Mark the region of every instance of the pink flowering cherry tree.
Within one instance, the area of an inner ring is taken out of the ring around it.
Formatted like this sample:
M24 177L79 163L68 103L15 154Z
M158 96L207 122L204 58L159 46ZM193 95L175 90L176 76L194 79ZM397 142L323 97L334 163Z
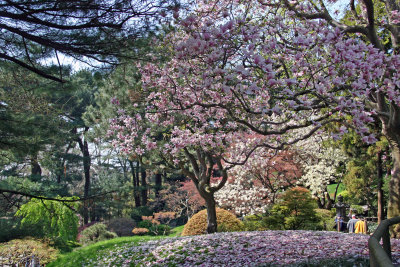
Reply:
M353 127L367 144L377 141L368 126L379 118L384 133L391 142L394 165L390 191L389 216L400 214L400 128L399 123L400 85L397 26L391 20L397 13L393 13L386 23L391 27L393 52L385 51L377 36L373 11L368 1L364 0L367 13L367 26L347 26L334 20L322 2L318 4L307 1L268 1L208 0L198 1L193 13L184 18L177 18L177 27L158 44L163 50L166 61L138 65L142 76L142 89L146 96L146 114L122 123L118 145L129 147L129 139L138 137L136 126L139 120L146 120L160 127L171 127L163 147L165 154L191 178L209 207L216 206L212 195L226 184L228 168L242 160L242 156L237 156L237 160L232 160L233 151L226 154L230 146L239 140L246 143L246 136L257 134L261 137L246 148L246 152L260 146L272 149L282 149L321 131L325 125L335 122L343 123L339 132L331 137L338 138L347 131L347 127ZM137 153L160 146L152 134L155 128L149 128L141 135L142 147L128 148L128 152L134 149ZM216 163L224 178L217 187L210 187L211 170ZM369 42L348 33L366 34ZM209 224L211 233L217 226ZM396 7L390 7L388 11L395 11ZM298 129L305 129L300 136Z

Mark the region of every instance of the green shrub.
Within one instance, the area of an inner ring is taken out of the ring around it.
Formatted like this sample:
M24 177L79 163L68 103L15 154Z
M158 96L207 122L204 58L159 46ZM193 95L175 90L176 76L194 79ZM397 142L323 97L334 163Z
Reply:
M141 221L136 225L140 228L146 228L148 229L153 226L153 223L151 221L147 220L142 220L144 221Z
M50 247L48 243L37 239L29 238L23 239L17 239L9 241L10 242L0 244L0 266L27 266L27 261L33 259L42 266L56 259L59 252L55 248Z
M132 230L136 225L136 223L133 219L129 218L114 218L106 223L107 227L107 230L114 232L119 236L131 236L133 235Z
M267 229L263 221L263 217L265 216L259 215L250 215L245 217L244 218L243 223L243 227L245 231L262 231Z
M131 213L131 217L135 222L139 222L142 221L142 216L152 216L153 214L153 212L149 207L145 206L140 206L142 207L137 207L133 209Z
M320 209L315 209L316 215L319 221L319 223L318 223L321 230L330 231L334 229L335 225L335 220L334 222L335 214L332 210Z
M113 232L107 231L107 228L105 224L101 223L97 223L87 228L80 233L80 237L79 241L84 245L95 243L99 241L110 239L117 237L117 234Z
M285 192L282 197L282 201L274 205L268 213L269 216L264 219L264 221L268 229L275 230L281 229L284 230L296 230L300 229L309 230L317 230L319 219L317 218L315 210L316 204L312 198L310 192L306 189L299 186Z
M348 192L350 191L344 190L342 192L341 191L339 195L338 193L338 197L340 194L343 198L343 201L348 203L349 202L351 201L351 194Z
M152 235L158 236L161 235L169 235L171 231L171 227L167 226L169 225L159 224L154 224L149 228L149 233Z
M372 234L377 228L379 224L376 222L367 222L367 229L368 227L367 232L370 234Z
M286 206L282 204L275 204L268 212L267 210L267 215L268 216L263 219L263 224L265 225L267 229L272 230L284 230L286 229L285 224L285 219L290 213L290 209Z
M360 215L364 213L364 211L363 206L359 205L351 205L350 209L353 210L354 210L357 212L355 213Z
M182 234L182 236L196 235L205 234L207 227L207 210L202 210L196 214L191 217L184 227ZM238 231L243 229L243 223L238 219L237 219L235 215L223 209L218 208L216 209L217 217L217 225L223 225L221 230L228 231Z

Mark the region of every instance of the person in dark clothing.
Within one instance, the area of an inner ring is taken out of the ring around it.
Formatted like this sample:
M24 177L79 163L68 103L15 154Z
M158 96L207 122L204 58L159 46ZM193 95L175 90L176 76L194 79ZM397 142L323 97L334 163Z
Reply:
M342 232L346 231L347 227L347 226L342 217L339 216L335 218L335 229L336 229L341 232Z

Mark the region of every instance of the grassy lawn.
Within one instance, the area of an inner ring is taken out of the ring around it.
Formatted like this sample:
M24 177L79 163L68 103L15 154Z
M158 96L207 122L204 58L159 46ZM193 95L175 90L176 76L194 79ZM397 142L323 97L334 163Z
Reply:
M96 260L100 255L109 253L108 251L121 247L128 244L130 245L134 245L151 240L155 240L163 238L170 237L180 236L184 226L180 226L172 229L170 235L166 236L140 236L122 237L116 238L109 240L101 241L94 244L83 247L78 248L71 252L70 253L62 254L58 257L56 261L50 263L46 266L50 267L69 266L74 267L78 266L82 266L83 263L87 263Z
M335 192L337 184L331 184L327 186L329 195L330 195L332 199ZM345 186L341 183L339 186L337 193L338 194L342 192L344 189L345 191Z

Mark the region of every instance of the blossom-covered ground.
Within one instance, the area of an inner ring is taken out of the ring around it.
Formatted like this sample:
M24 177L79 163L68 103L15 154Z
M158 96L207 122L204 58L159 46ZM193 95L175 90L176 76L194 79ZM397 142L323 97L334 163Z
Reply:
M313 266L319 266L318 261L331 266L335 262L346 262L345 266L364 266L368 257L368 247L367 243L369 236L360 234L351 234L322 231L259 231L254 232L217 233L215 234L187 237L169 238L146 242L133 246L129 244L110 251L105 255L100 255L95 262L88 263L88 265L101 266L228 266L282 266L315 264ZM400 263L400 240L392 240L392 255L394 263Z

